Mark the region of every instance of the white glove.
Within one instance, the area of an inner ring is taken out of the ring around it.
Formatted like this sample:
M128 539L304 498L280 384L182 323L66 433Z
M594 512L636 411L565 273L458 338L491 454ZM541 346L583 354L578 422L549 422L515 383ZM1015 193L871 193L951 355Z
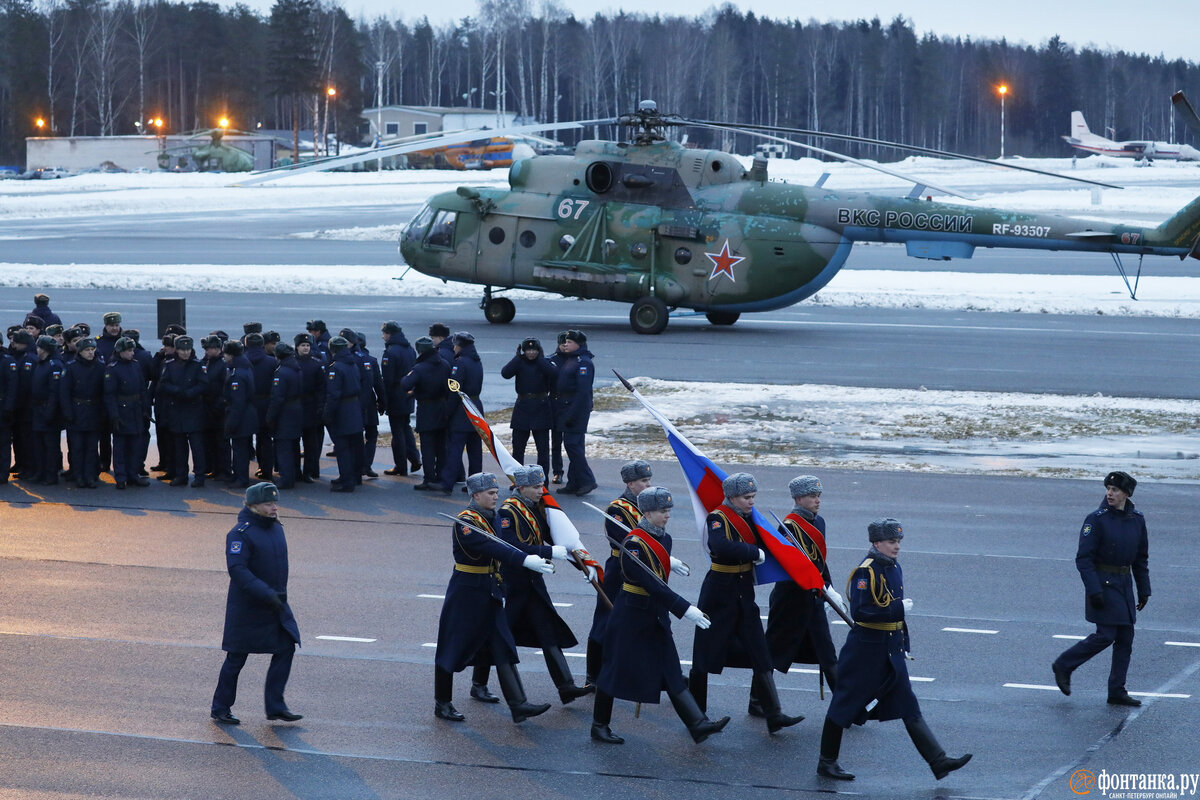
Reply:
M671 555L670 562L671 570L679 574L684 577L688 577L690 574L690 569L683 561Z
M903 610L907 613L911 611L913 607L913 601L907 597L902 599Z
M557 545L551 545L552 553L552 558L562 560L566 560L568 557L568 552L565 546Z
M595 582L598 578L598 572L595 566L585 564L586 579L590 582Z
M554 566L551 562L534 555L529 555L524 559L523 566L532 571L542 574L550 574L554 572Z
M684 613L684 618L692 622L700 629L708 629L711 625L711 621L697 606L691 605Z
M764 550L760 548L758 551L758 556L754 563L756 565L760 565L764 563L766 559L766 554Z
M845 600L831 587L826 587L825 592L832 604L838 606L848 617L849 613L849 608Z

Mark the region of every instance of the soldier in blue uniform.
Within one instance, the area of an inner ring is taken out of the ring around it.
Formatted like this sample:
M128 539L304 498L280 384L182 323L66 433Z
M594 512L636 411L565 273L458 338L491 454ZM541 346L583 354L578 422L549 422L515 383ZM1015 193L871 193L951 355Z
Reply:
M39 293L34 296L35 307L29 313L29 315L39 317L45 326L55 325L62 325L62 321L60 317L49 308L50 298L45 293Z
M587 348L587 337L579 330L570 330L566 332L564 346L565 358L560 362L556 386L556 402L554 410L555 427L562 433L562 439L568 462L566 483L560 491L565 494L586 495L598 486L586 458L585 437L593 404L592 390L594 378L593 355Z
M725 667L749 668L753 671L752 690L759 701L770 733L797 724L805 717L783 714L773 675L772 664L754 594L755 581L754 566L764 563L766 557L752 518L758 483L751 474L738 472L730 475L723 482L725 502L706 517L705 528L706 544L712 563L701 588L698 604L712 620L711 628L696 630L693 651L693 666L689 675L689 686L701 709L706 709L708 674L721 674Z
M173 362L176 358L175 341L178 334L168 331L162 338L160 350L153 354L150 361L149 380L149 387L154 415L153 421L158 452L158 462L149 470L163 473L157 480L174 481L175 477L176 462L174 437L168 426L169 414L167 398L159 392L159 385L166 364Z
M577 644L577 639L555 609L542 576L522 570L501 568L506 596L505 608L510 628L518 645L541 648L552 681L558 690L562 703L566 704L593 691L593 686L577 686L562 651ZM504 501L498 513L498 533L503 539L527 554L566 561L570 557L565 546L553 544L541 499L546 477L538 465L517 468L513 477L515 493Z
M158 383L158 394L164 399L160 406L160 414L165 413L166 419L161 421L174 441L171 449L175 462L168 466L173 478L169 485L179 487L188 486L188 456L190 450L193 473L192 488L204 487L208 469L203 441L205 425L205 393L208 388L204 366L196 359L193 339L185 334L175 337L175 357L164 364L163 371Z
M838 759L843 731L852 724L864 725L868 719L883 721L901 718L913 743L938 780L968 763L972 756L948 757L925 721L910 683L905 658L909 648L909 636L904 616L912 607L912 601L904 596L903 575L897 560L903 531L899 521L882 517L868 524L868 536L871 546L867 556L851 574L847 586L847 596L854 623L838 658L836 687L824 722L817 771L818 776L839 780L853 780L855 776L839 767ZM867 711L873 700L878 702Z
M125 489L127 485L149 486L149 480L138 474L141 463L140 449L150 411L148 385L142 365L135 360L136 343L128 337L120 337L114 345L114 362L107 366L104 376L104 394L107 416L112 434L113 471L116 489Z
M671 555L672 539L665 529L674 502L668 489L651 486L636 497L641 520L632 533L620 536L626 551L619 556L620 590L614 594L614 605L604 638L604 664L599 674L591 731L592 740L619 745L625 740L611 732L610 725L614 697L640 703L659 703L661 692L666 691L676 711L697 744L728 725L728 716L712 722L701 710L683 678L678 653L672 636L668 613L692 622L700 629L708 628L711 622L699 609L667 586L672 571L682 564ZM661 579L655 581L649 572Z
M270 399L270 390L277 363L265 350L265 339L261 331L251 331L245 335L245 350L244 355L250 366L254 379L254 393L252 398L256 413L259 427L254 436L254 445L255 459L259 468L255 475L263 480L270 480L274 470L274 450L272 437L267 425L266 414ZM261 330L261 323L249 323L243 327L257 326Z
M415 344L417 359L412 369L401 381L402 390L414 398L416 405L416 417L415 432L419 435L421 458L423 466L423 481L412 488L421 491L440 489L440 475L445 463L445 442L447 383L451 367L439 356L431 337L419 337Z
M414 405L413 398L402 388L402 380L412 369L416 360L416 354L398 322L388 321L383 324L381 331L385 346L380 362L380 371L386 397L386 412L392 436L391 447L393 458L393 468L384 471L388 475L405 476L422 468L411 421Z
M785 675L793 663L819 665L821 677L833 690L836 686L836 668L837 656L825 611L825 602L818 591L803 589L793 581L778 581L771 592L766 637L774 668ZM788 484L795 508L784 519L779 531L803 550L821 574L828 594L835 603L842 604L842 599L831 586L831 579L826 559L827 554L825 521L819 514L822 485L817 476L806 475L797 477ZM752 690L748 711L752 716L764 716L761 706Z
M428 335L431 339L438 354L447 364L452 365L455 357L454 343L451 337L449 327L443 323L434 323L429 326L428 331Z
M551 466L552 484L559 485L563 483L563 449L562 432L553 421L553 414L558 405L557 380L551 388L552 426L550 438L551 448ZM548 359L554 366L557 371L567 356L564 348L567 332L563 331L556 335L556 350Z
M78 341L75 360L67 366L60 381L63 413L67 430L69 461L77 488L96 488L99 474L98 448L100 432L104 424L103 399L104 367L96 357L97 348L94 340L87 338Z
M303 411L303 425L301 437L303 463L296 480L306 483L313 483L320 477L320 460L323 447L325 432L321 419L321 413L323 406L325 377L323 356L315 350L313 336L307 332L294 336L295 359L301 374L301 404Z
M515 380L516 401L513 408L510 426L513 432L512 441L512 454L518 462L524 464L527 444L531 435L534 440L536 452L536 461L548 475L551 469L549 439L553 412L549 393L557 384L557 367L546 358L539 339L529 337L518 345L516 354L501 370L502 378Z
M21 328L12 333L10 352L16 364L16 378L13 389L12 446L15 464L13 470L21 480L34 480L36 456L34 452L35 440L32 429L32 419L33 411L30 399L32 375L37 362L35 339L27 330Z
M345 337L337 336L330 340L329 349L332 361L326 368L325 397L322 418L329 432L335 450L339 475L337 479L331 481L331 492L352 492L361 479L361 444L363 440L363 423L361 401L361 373L358 361L350 350L350 343Z
M17 362L5 349L0 348L0 485L6 484L9 479L11 464L11 450L13 438L13 426L16 403L16 391L18 379Z
M255 392L255 379L250 363L244 355L244 347L240 341L230 340L224 344L224 354L226 365L226 377L223 394L225 412L224 433L231 441L232 478L230 486L234 488L249 488L249 462L253 454L252 437L259 428L257 413L253 399Z
M532 704L528 702L516 665L519 661L514 640L504 612L504 596L499 575L500 568L529 570L539 575L553 572L553 565L537 555L529 555L456 523L453 527L452 549L455 566L447 588L440 617L435 660L435 717L456 723L465 719L452 703L453 674L471 666L485 674L491 665L495 665L500 684L514 722L518 723L549 710L551 704ZM467 487L471 497L470 505L457 516L465 522L494 534L498 486L495 475L486 472L468 476ZM472 695L486 702L498 702L498 698L485 692L481 697L473 691Z
M240 673L250 653L270 653L271 657L264 686L264 703L267 720L291 722L301 719L303 715L291 712L283 698L295 651L301 641L297 623L288 602L288 553L284 530L278 519L278 490L272 483L262 482L248 488L244 496L245 507L239 512L237 524L226 535L225 554L229 580L222 647L227 654L221 669L211 705L211 718L221 725L237 725L241 721L232 714Z
M626 490L608 505L604 513L614 521L605 521L605 533L610 540L621 541L626 535L626 530L619 526L618 522L628 529L636 528L641 516L637 503L638 494L651 485L652 469L649 463L640 459L624 463L619 471ZM610 608L597 596L592 625L587 642L587 684L594 684L603 663L603 645L605 630L610 614ZM610 554L605 564L602 586L604 593L611 601L615 601L622 584L619 550L610 544ZM689 573L681 561L678 572L686 577Z
M315 319L306 322L306 332L313 338L312 351L313 356L317 358L321 361L327 363L329 358L328 348L328 344L331 339L331 335L325 322L319 319Z
M201 367L204 378L204 391L202 396L204 420L203 443L205 463L210 477L219 480L228 480L232 477L230 441L224 431L224 391L226 367L223 355L224 341L214 333L201 340L205 355L201 362Z
M43 485L54 485L58 483L58 475L61 465L61 436L62 424L60 380L64 369L56 340L49 336L40 336L37 341L36 351L38 360L31 374L29 399L31 406L31 427L34 437L33 482Z
M387 413L387 396L378 360L368 352L365 335L361 332L355 332L355 354L359 361L362 369L360 394L364 420L364 438L360 456L361 476L375 478L379 475L372 469L377 449L380 416Z
M441 476L441 490L447 494L452 493L455 484L464 472L462 462L464 449L467 457L466 474L473 474L482 470L482 441L475 430L457 393L451 392L447 397L447 434L446 459ZM484 410L480 399L484 374L482 363L475 346L474 336L468 332L463 331L453 334L454 359L452 363L449 378L458 383L460 391L468 397L481 414Z
M1052 666L1057 685L1064 694L1071 695L1070 678L1073 671L1109 646L1114 646L1108 682L1108 704L1138 707L1142 703L1128 694L1125 683L1131 658L1137 612L1144 609L1151 595L1148 567L1148 533L1143 513L1134 508L1131 497L1138 482L1124 471L1109 472L1104 481L1105 496L1098 509L1087 516L1080 533L1076 559L1076 565L1083 583L1086 597L1085 614L1087 621L1096 624L1096 631L1061 654Z
M275 446L275 460L280 479L276 487L282 490L294 488L298 475L301 437L303 432L304 412L302 404L302 374L293 346L284 341L275 345L274 354L280 364L274 374L267 414L268 427L271 431Z

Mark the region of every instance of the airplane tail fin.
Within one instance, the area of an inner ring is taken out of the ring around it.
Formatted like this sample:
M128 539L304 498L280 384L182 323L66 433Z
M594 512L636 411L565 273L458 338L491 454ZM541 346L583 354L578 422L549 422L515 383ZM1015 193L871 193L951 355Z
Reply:
M1158 244L1175 247L1190 247L1189 255L1200 258L1200 197L1197 197L1181 210L1177 212L1153 230L1151 240Z
M1082 139L1092 135L1081 111L1073 111L1071 114L1071 136L1076 139Z

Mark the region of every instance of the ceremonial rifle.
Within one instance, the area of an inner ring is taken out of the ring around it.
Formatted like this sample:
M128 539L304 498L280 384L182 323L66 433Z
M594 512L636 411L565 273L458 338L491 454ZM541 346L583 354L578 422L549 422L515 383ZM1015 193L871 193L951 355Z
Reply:
M497 536L477 526L458 517L440 512L436 514L451 521L497 542L524 557L529 555L517 547Z
M838 604L834 603L825 590L824 585L817 590L825 602L853 629L855 623ZM781 529L786 530L786 527L777 515L772 511L768 511Z
M623 543L612 537L605 531L604 535L612 545L616 547L623 553L630 558L635 560L644 567L647 573L664 588L669 588L666 582L654 572L654 570L647 566L636 556L627 549ZM584 501L583 504L597 512L629 534L633 532L628 526L610 516L603 510L588 502Z

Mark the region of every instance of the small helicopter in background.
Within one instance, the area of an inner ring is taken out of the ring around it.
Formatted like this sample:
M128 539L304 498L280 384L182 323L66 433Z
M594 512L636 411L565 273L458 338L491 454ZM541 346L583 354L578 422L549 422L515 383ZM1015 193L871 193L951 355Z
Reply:
M157 160L159 168L165 170L176 168L186 169L189 157L194 163L197 171L250 172L254 167L253 155L237 147L224 143L224 136L228 133L255 135L239 131L229 131L224 126L210 129L198 131L190 135L187 144L160 148L157 152ZM204 137L208 137L208 143L198 144Z
M632 130L630 142L581 141L573 155L541 156L519 160L510 167L508 188L466 186L431 197L401 233L400 248L407 264L428 276L483 286L482 309L488 322L504 324L515 318L515 304L497 292L514 288L630 303L630 325L637 333L656 334L666 329L672 309L700 311L714 325L733 325L741 314L783 308L813 295L837 275L856 241L904 243L909 256L938 260L971 257L976 247L1087 251L1111 254L1132 295L1121 255L1139 256L1154 255L1200 258L1200 197L1155 228L933 202L925 190L965 197L952 189L778 135L814 137L860 142L976 161L1112 188L1121 187L1019 165L847 135L776 127L738 125L661 115L652 101L644 101L636 112L618 118L490 131L491 135L612 124ZM687 148L666 138L666 128L680 126L748 134L860 164L913 182L912 190L904 198L824 188L824 176L812 187L768 181L768 159L756 158L749 169L728 152ZM303 167L298 171L378 158L383 149ZM276 177L268 173L240 183L245 186ZM445 137L468 142L471 131Z

